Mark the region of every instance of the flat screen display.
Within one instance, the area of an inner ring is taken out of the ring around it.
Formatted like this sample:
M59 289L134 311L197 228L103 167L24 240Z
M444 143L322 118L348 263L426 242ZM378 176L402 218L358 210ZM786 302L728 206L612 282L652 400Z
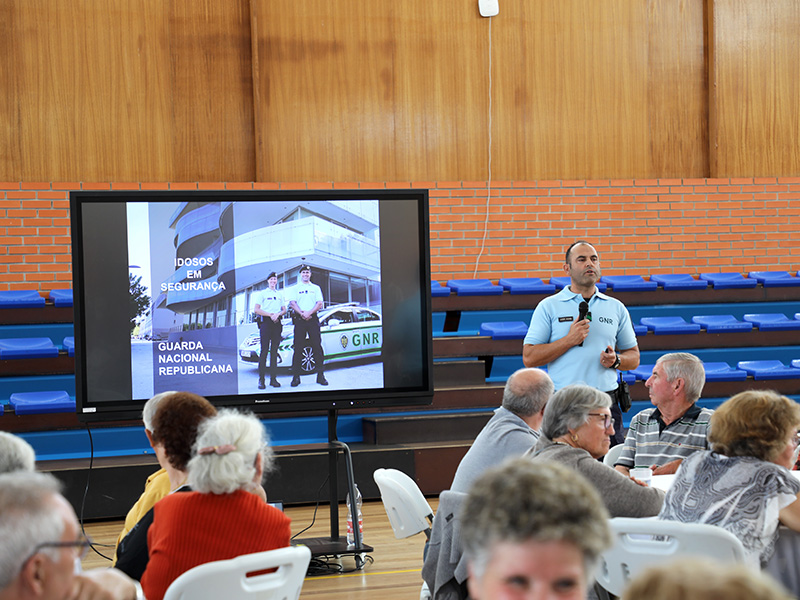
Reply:
M242 406L258 412L275 412L429 404L433 395L430 308L430 274L428 228L427 190L333 191L317 192L71 192L75 312L77 412L83 421L137 418L145 401L156 393L172 390L193 391L221 406Z

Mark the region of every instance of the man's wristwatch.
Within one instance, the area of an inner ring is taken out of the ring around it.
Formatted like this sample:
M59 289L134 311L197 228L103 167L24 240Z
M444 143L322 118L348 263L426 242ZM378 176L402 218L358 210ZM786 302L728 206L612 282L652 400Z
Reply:
M619 354L618 353L615 355L615 359L611 367L612 369L616 369L620 366L621 362L621 359Z

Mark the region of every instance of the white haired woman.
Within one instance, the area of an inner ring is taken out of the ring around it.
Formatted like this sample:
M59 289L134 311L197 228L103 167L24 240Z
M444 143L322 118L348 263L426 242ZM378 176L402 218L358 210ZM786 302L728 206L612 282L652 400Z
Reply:
M266 503L258 492L263 473L272 467L272 453L267 445L266 434L262 424L254 415L231 410L224 410L201 425L194 448L194 455L188 465L188 483L193 491L168 496L156 504L154 518L148 536L150 559L140 582L148 600L160 600L173 580L189 569L204 563L288 546L290 539L290 520L282 512Z
M641 485L599 461L608 451L610 443L609 436L614 432L614 422L610 412L611 400L608 394L583 384L571 384L557 391L546 405L539 440L527 456L536 461L551 461L560 463L583 474L598 491L612 517L644 517L657 515L663 503L664 493L658 489Z

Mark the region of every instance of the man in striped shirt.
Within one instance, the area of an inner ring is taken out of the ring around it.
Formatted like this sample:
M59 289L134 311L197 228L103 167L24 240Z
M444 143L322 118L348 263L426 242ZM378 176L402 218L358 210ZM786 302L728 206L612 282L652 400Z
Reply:
M705 382L705 374L702 361L691 353L669 353L659 358L650 377L645 384L649 391L650 399L656 408L645 409L633 417L620 455L615 464L615 469L628 476L632 467L651 467L655 475L675 473L683 458L696 451L708 448L707 434L712 410L696 406Z

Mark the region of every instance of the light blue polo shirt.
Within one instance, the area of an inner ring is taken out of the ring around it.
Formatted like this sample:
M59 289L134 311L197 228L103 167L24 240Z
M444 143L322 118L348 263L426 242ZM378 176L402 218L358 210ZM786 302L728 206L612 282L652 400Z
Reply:
M255 304L258 304L264 312L276 314L281 312L286 303L285 302L283 294L280 290L271 290L270 288L266 288L257 293Z
M596 291L589 303L591 318L590 330L582 346L575 346L546 366L556 390L573 383L584 383L603 391L611 391L617 387L617 371L601 365L601 355L609 345L614 349L625 350L638 346L628 310L619 300ZM541 301L534 311L528 332L524 339L524 344L537 344L550 343L565 336L573 322L578 319L579 305L584 299L565 286L560 292Z

